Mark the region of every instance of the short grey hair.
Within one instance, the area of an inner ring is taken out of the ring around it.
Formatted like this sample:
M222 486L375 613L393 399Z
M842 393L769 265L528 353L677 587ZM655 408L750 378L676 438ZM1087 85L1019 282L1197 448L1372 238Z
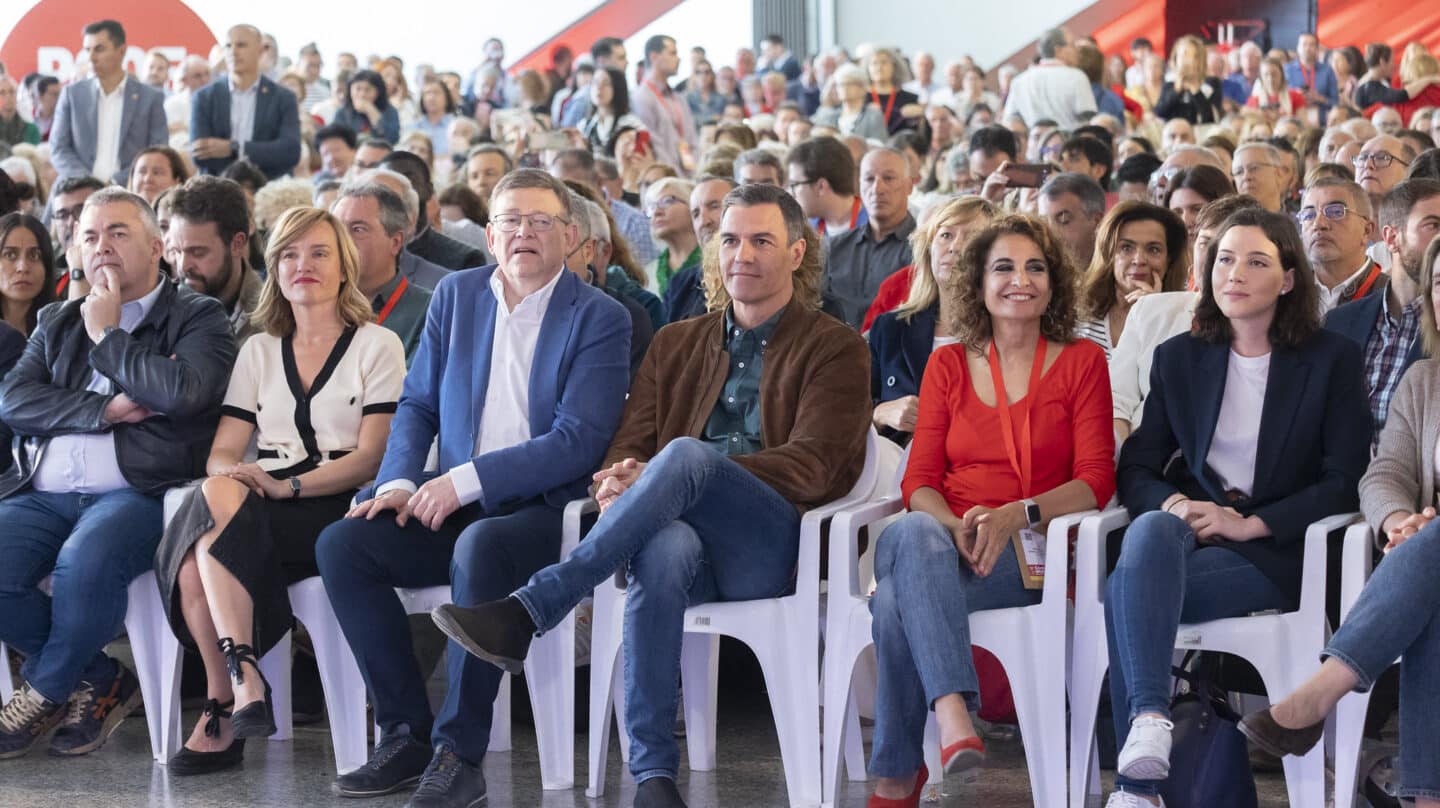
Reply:
M84 211L104 205L123 203L129 204L136 209L148 236L154 239L163 239L163 234L157 216L149 204L141 197L119 186L108 186L97 191L86 200L82 209L82 217Z
M406 233L410 226L409 212L405 201L390 188L378 182L370 181L362 181L343 185L339 190L339 194L334 204L338 205L341 200L352 198L370 198L376 201L380 210L379 216L381 224L388 236L392 236L396 233Z
M762 147L757 147L740 153L733 162L733 173L736 183L741 182L741 170L747 165L757 165L772 168L783 186L785 180L786 171L779 157L773 152Z
M1248 149L1259 149L1264 151L1269 159L1279 166L1283 167L1283 161L1285 158L1280 149L1269 143L1261 141L1252 141L1239 144L1233 154L1238 157L1239 153Z
M1054 58L1060 49L1068 43L1069 35L1063 27L1056 27L1045 31L1038 40L1037 47L1042 57L1047 58Z
M610 228L610 221L604 209L598 204L587 199L582 199L585 204L586 217L588 220L591 239L608 243L612 243L612 236Z
M1086 215L1098 221L1106 214L1105 193L1097 181L1087 175L1069 172L1053 174L1040 189L1039 193L1052 201L1067 193L1075 195L1081 202Z
M591 238L591 221L588 206L593 204L579 194L572 192L570 196L568 214L571 219L576 225L579 232L580 241L583 242Z
M400 183L405 190L403 197L403 204L410 221L418 224L420 214L418 194L407 176L396 171L385 168L376 168L364 172L355 178L354 183L374 183L381 177L392 179Z
M574 195L565 184L545 171L539 169L521 168L503 175L492 190L489 206L493 209L494 204L503 193L518 189L537 189L550 191L565 209L567 218L573 209L569 199Z

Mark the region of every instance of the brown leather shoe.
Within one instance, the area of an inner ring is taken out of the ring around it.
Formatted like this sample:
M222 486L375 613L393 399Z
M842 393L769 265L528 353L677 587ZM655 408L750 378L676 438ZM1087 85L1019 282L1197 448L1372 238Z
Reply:
M1307 753L1323 736L1325 722L1323 720L1311 726L1300 729L1289 729L1282 727L1272 718L1271 711L1268 708L1248 714L1242 718L1238 725L1241 732L1258 747L1279 758L1288 755L1302 756Z

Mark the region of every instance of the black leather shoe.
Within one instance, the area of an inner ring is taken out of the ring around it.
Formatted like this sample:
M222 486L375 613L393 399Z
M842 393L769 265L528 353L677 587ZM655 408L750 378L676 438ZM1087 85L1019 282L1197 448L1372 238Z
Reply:
M513 596L472 607L464 607L448 604L435 608L431 614L436 625L447 635L474 656L491 663L512 674L523 674L524 664L536 627L524 605Z
M632 808L686 808L686 804L680 796L675 780L668 777L658 776L646 780L638 786Z
M174 776L193 776L214 773L235 768L243 762L245 739L236 737L226 749L212 752L195 751L184 746L167 764L168 771ZM220 736L220 719L232 717L228 707L233 706L233 700L222 704L213 698L205 702L204 715L210 716L204 728L204 736L214 738Z
M436 748L434 756L421 778L420 783L415 793L407 804L407 808L477 808L487 802L486 784L480 768L461 760L447 744Z
M371 759L358 769L338 776L332 785L332 791L342 797L364 798L390 794L412 786L419 781L432 756L432 747L405 731L383 739Z

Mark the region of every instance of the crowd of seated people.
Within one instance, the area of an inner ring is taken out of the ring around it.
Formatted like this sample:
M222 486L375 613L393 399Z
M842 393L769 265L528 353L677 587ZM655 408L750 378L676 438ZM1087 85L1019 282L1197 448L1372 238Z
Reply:
M728 65L658 34L633 55L609 36L579 56L557 47L550 70L508 72L498 39L467 74L342 53L331 76L313 43L292 64L257 26L225 30L214 61L149 54L144 78L126 73L124 24L108 19L83 26L87 62L76 76L0 76L0 461L0 640L20 660L20 686L0 710L0 761L45 746L62 757L96 751L142 700L137 676L106 647L123 628L130 582L153 569L170 627L203 668L204 707L167 771L177 776L232 770L277 721L260 660L294 625L286 585L319 576L364 679L379 736L369 761L332 783L347 798L414 790L413 808L479 805L500 674L522 670L534 637L556 627L599 584L627 573L625 719L637 807L682 806L675 724L684 609L702 603L776 597L793 587L801 516L846 494L862 475L869 430L910 450L899 493L909 513L876 535L872 608L877 662L871 808L917 807L925 781L924 723L935 712L945 775L975 775L987 754L974 720L986 671L971 655L969 615L1039 602L1025 581L1016 538L1060 516L1120 505L1133 519L1112 555L1105 601L1112 710L1119 751L1110 808L1157 805L1171 770L1170 662L1179 624L1297 607L1306 526L1357 509L1377 536L1378 569L1307 683L1240 722L1254 746L1274 756L1306 753L1341 695L1400 677L1374 709L1400 715L1399 796L1440 806L1440 756L1433 743L1434 593L1439 423L1425 420L1437 387L1440 226L1440 64L1421 44L1349 46L1300 35L1292 52L1178 36L1167 56L1142 39L1113 54L1061 27L1040 34L1032 63L993 69L875 43L803 56L772 35ZM601 512L576 551L560 559L564 507L590 496ZM432 710L422 631L448 635L444 703ZM453 603L412 622L393 589L448 585ZM161 517L165 493L189 485L176 514Z

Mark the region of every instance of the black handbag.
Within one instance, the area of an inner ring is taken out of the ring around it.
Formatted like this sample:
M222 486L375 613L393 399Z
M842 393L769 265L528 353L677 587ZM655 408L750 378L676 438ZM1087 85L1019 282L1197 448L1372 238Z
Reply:
M1177 681L1177 691L1182 682L1187 685L1185 692L1177 692L1171 704L1171 720L1173 724L1170 776L1159 788L1167 808L1212 808L1219 805L1228 808L1259 808L1256 788L1250 765L1247 741L1236 725L1240 717L1228 704L1225 692L1214 685L1215 665L1213 654L1201 654L1187 657L1182 667L1172 669Z

